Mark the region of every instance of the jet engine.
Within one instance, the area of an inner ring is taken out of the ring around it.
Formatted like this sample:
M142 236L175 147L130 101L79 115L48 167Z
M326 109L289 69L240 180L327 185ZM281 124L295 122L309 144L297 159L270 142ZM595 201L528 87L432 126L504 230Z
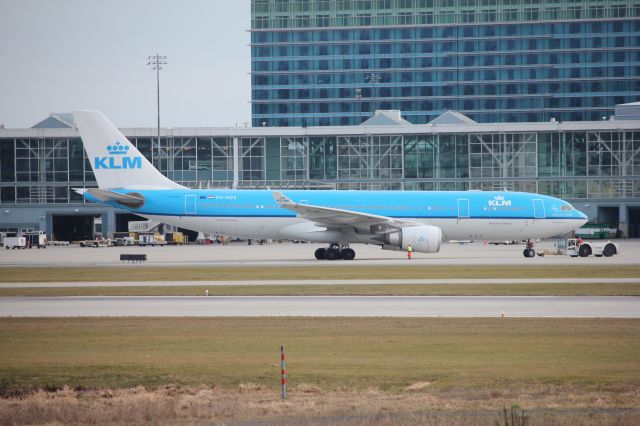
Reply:
M382 248L388 250L406 250L409 244L414 252L433 253L439 252L440 246L442 239L442 234L441 229L435 226L423 225L425 226L418 226L404 227L396 231L388 233L384 235L384 244Z

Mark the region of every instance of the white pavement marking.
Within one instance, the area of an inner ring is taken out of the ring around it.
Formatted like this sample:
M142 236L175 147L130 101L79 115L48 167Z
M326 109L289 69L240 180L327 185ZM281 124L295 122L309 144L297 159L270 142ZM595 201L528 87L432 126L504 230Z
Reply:
M0 283L0 288L62 288L85 287L162 287L185 286L245 286L298 285L302 286L315 285L405 285L409 284L420 285L493 284L501 285L518 284L555 284L559 283L566 284L611 283L640 283L640 277L636 278L508 278L498 279L494 278L472 279L358 279L332 280L250 280L228 281L130 281L68 282L42 282L20 283Z
M499 317L503 311L506 317L566 317L589 318L599 317L622 318L640 318L640 297L542 296L478 296L474 297L458 296L291 296L255 296L208 297L1 297L0 299L0 317L72 317L173 316L206 317L262 316L375 317Z

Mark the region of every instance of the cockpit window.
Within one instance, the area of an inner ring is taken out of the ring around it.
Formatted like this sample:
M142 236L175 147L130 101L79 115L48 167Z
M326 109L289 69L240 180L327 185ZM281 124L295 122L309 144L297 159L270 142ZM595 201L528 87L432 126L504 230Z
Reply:
M559 208L563 211L570 211L574 210L574 208L573 206L569 204L564 204L566 205L563 205Z

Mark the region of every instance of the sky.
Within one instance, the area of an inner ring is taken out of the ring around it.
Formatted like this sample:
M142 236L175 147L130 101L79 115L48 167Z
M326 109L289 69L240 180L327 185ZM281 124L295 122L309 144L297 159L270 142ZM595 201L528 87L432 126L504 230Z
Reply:
M160 72L161 127L236 127L250 121L250 0L0 0L0 123L9 128L28 128L47 117L53 112L64 113L82 109L100 109L117 127L156 127L156 74L147 63L147 57L158 53L167 57L167 63Z

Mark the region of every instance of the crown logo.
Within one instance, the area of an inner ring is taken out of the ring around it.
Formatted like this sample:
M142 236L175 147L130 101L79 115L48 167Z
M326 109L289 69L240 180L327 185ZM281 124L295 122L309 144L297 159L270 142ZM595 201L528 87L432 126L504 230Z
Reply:
M106 148L110 155L126 155L129 149L129 146L125 146L120 143L121 142L117 142L113 145L110 145L106 147Z
M494 199L498 201L502 201L506 199L505 198L504 196L495 196Z

